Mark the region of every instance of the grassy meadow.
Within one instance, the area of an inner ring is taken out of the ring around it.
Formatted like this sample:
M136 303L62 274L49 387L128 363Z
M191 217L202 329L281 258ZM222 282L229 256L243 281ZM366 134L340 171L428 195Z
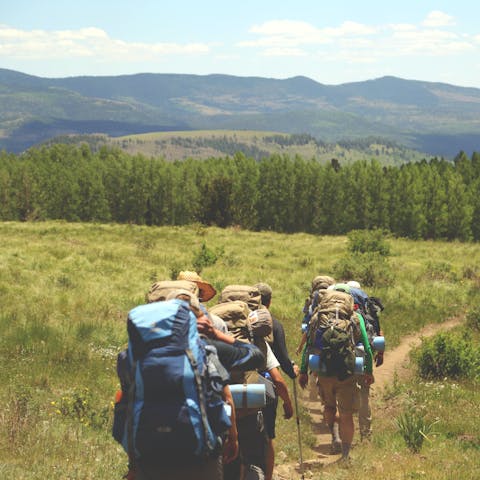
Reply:
M126 456L110 435L113 398L118 385L115 369L116 354L126 345L126 315L129 310L144 301L146 291L154 281L172 278L179 270L192 269L202 256L202 246L207 247L210 262L200 273L219 290L231 283L251 284L261 281L269 283L273 289L272 312L284 324L292 359L299 339L302 306L312 278L321 273L334 274L336 263L347 255L348 237L322 237L304 234L293 235L191 226L187 227L152 227L54 222L36 223L8 223L0 223L0 370L2 381L0 392L0 477L14 480L52 479L71 480L110 480L120 478L126 471ZM477 414L480 396L473 380L421 381L417 378L408 384L392 383L374 415L374 437L371 443L358 445L353 451L353 462L348 468L331 465L311 478L345 479L358 474L396 479L480 479L480 420ZM480 298L480 245L471 243L451 243L388 239L392 254L387 260L392 273L390 284L368 288L369 293L381 298L386 308L382 318L388 349L398 344L403 335L417 331L424 325L467 313L478 305ZM412 454L406 446L393 419L410 405L423 409L430 420L437 422L419 454ZM297 431L293 420L285 421L278 415L276 450L285 452L287 461L296 461L298 454ZM314 458L313 439L306 413L302 409L303 458Z

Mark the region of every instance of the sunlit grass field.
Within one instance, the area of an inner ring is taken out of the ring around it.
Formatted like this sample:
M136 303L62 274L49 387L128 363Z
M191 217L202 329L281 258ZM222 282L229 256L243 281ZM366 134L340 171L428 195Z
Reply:
M217 257L215 263L204 267L201 274L220 291L226 284L268 282L273 288L272 312L284 325L292 358L299 361L293 353L300 337L301 310L312 278L319 274L334 274L335 263L347 254L348 238L210 228L195 225L187 227L153 227L47 222L43 223L0 223L0 370L2 381L0 392L0 478L15 480L50 479L107 480L121 478L126 469L126 456L110 435L113 398L118 385L115 369L116 355L127 342L125 317L130 309L144 301L146 291L154 281L171 278L179 270L192 269L203 244ZM391 479L418 478L478 478L480 421L474 407L480 404L477 384L446 381L441 385L415 382L410 385L394 385L382 410L376 414L375 435L372 443L354 448L354 464L347 469L328 467L318 478L349 478L353 474L381 475ZM387 259L393 275L391 284L372 287L368 292L381 298L386 307L382 319L388 348L394 347L404 335L418 330L424 325L464 313L480 303L480 245L388 239L393 254ZM392 419L408 399L420 395L425 408L436 411L442 420L437 426L438 434L426 443L420 455L410 454L398 433ZM285 451L287 461L296 461L298 454L297 432L294 420L286 421L278 415L276 452ZM301 408L304 458L314 457L313 439L305 412Z

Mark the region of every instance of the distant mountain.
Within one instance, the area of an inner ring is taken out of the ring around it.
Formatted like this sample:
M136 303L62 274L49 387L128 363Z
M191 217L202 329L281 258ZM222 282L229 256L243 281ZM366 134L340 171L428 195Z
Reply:
M480 89L388 77L334 86L325 85L302 76L283 80L255 77L239 77L223 75L142 74L104 77L76 77L53 79L37 77L0 68L0 149L17 152L60 135L102 133L113 137L117 136L150 132L200 130L255 130L309 135L326 142L362 138L370 136L381 137L429 154L450 157L463 150L469 153L480 150Z

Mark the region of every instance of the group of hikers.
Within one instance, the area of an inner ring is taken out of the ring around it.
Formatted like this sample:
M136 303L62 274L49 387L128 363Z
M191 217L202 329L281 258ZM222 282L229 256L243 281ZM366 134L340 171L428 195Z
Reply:
M241 480L272 480L275 461L274 441L277 406L281 399L285 419L292 419L297 403L295 381L304 389L310 384L311 398L320 398L324 408L324 419L332 434L331 453L348 460L354 433L353 413L359 411L360 438L365 439L371 436L370 386L373 382L373 364L382 365L384 343L377 313L383 309L380 300L368 296L357 282L336 283L332 277L324 275L315 277L303 309L301 338L296 353L302 356L300 367L291 360L288 353L283 325L271 314L272 288L266 283L251 285L229 285L222 290L215 305L206 307L218 292L195 271L181 271L177 279L154 282L146 296L146 303L131 310L127 318L128 347L117 356L117 372L121 387L116 396L113 429L113 436L124 448L128 456L127 480ZM290 395L284 374L294 381L294 403ZM301 462L301 438L297 409L297 423Z

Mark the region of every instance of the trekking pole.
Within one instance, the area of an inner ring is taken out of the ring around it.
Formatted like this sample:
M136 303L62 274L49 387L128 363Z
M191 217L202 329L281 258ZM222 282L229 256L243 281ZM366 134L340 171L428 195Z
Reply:
M297 391L296 382L296 378L293 379L294 404L295 403L296 420L298 437L299 453L299 459L300 465L301 479L304 480L303 455L302 457L302 453L301 435L300 426L300 420L298 410Z

